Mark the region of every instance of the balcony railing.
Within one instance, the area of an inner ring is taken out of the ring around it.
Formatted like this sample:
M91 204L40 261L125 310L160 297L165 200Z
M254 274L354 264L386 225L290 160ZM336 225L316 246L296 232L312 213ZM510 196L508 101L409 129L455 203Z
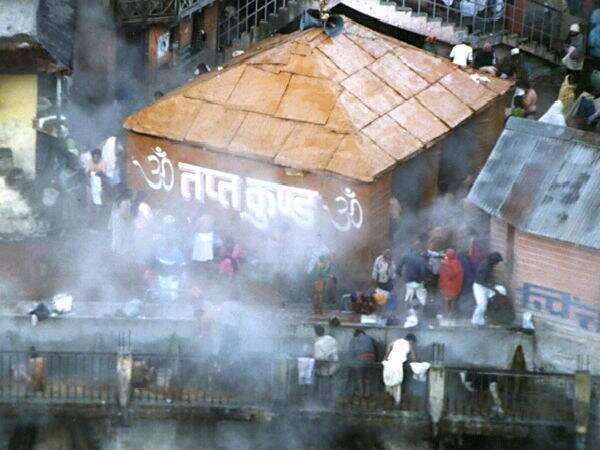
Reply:
M211 4L213 0L113 0L113 6L116 16L120 23L125 24L135 24L170 23L189 15L207 5Z

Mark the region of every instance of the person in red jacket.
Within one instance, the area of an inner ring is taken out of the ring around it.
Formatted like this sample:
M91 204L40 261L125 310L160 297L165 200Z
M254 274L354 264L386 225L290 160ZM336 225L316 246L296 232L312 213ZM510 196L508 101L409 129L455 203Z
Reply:
M439 287L443 297L446 302L446 308L448 315L453 314L456 308L456 301L460 294L463 280L463 269L457 257L455 250L451 248L446 250L444 259L442 260L439 271Z

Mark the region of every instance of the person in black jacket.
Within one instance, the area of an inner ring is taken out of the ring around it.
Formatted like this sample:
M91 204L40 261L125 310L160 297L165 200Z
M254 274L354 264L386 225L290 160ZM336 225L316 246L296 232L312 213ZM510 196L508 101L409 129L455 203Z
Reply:
M504 260L503 259L499 252L493 252L486 257L479 265L477 269L473 286L473 292L476 302L476 306L472 318L472 324L477 325L485 325L485 315L489 299L494 296L494 292L493 271L495 266Z
M496 62L496 58L494 49L491 43L486 42L481 49L478 49L475 54L473 65L475 68L483 72L489 73L493 75L497 75Z
M424 283L428 274L427 261L413 248L401 258L397 267L397 272L399 276L401 274L406 286L405 302L411 302L416 297L419 302L423 307L426 304L427 294Z

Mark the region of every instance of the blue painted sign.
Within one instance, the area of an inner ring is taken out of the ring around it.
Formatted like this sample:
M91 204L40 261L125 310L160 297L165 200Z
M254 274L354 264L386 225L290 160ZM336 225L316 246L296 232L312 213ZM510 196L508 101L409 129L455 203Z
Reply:
M600 308L592 306L579 298L574 296L569 293L550 288L529 283L524 283L520 289L521 304L525 308L538 312L555 316L574 322L581 328L585 330L600 333Z

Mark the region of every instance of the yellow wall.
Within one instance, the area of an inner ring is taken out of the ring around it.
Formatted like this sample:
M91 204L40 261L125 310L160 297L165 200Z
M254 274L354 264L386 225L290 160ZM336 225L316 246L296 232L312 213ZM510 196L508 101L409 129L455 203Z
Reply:
M36 132L32 125L32 119L36 118L37 106L37 75L0 75L0 147L7 147L12 148L14 165L21 168L32 177L35 173L35 166Z

